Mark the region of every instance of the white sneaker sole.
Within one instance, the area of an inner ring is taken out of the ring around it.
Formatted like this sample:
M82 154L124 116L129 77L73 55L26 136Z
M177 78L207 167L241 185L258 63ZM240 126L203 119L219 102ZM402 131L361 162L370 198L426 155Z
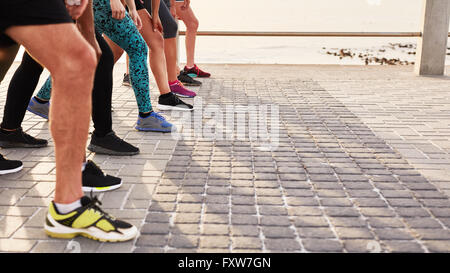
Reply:
M174 106L170 106L158 104L158 106L157 104L158 109L168 111L191 111L195 110L193 108L191 109L178 107Z
M19 167L14 169L6 170L2 170L0 171L0 175L9 174L15 173L21 171L23 169L23 165Z
M82 229L77 229L65 226L60 224L53 219L51 215L47 214L47 219L52 226L48 226L47 221L44 226L44 230L50 237L57 238L71 239L77 236L83 236L95 240L103 242L121 242L130 240L134 238L138 235L138 229L134 226L126 230L121 230L122 234L114 232L105 232L98 228L94 226L88 228Z
M115 185L111 186L103 187L87 187L83 186L82 189L85 192L102 192L111 191L117 189L122 186L122 182L121 180L120 184Z

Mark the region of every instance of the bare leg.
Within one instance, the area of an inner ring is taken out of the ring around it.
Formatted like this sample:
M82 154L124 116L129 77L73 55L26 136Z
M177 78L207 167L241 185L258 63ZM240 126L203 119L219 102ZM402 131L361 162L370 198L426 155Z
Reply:
M151 69L156 81L159 90L161 95L166 94L170 92L170 88L168 84L168 77L166 64L166 60L164 50L164 40L161 33L158 31L153 31L152 27L149 13L144 9L138 10L138 12L143 24L143 28L139 31L149 47L150 51L150 65Z
M120 58L124 52L125 51L121 48L108 37L105 35L104 34L104 38L108 44L112 51L114 56L114 63L116 63ZM128 61L127 63L127 73L128 71Z
M52 103L50 111L50 128L55 144L56 170L56 176L55 203L68 204L80 199L83 195L81 183L81 167L84 160L91 110L91 95L96 64L96 55L93 49L81 35L74 24L57 24L55 25L29 26L17 26L9 28L6 33L27 49L30 54L49 70L53 78Z
M190 67L194 66L195 62L195 48L197 31L199 26L199 22L190 6L187 10L180 9L184 2L177 2L175 3L177 15L183 21L186 26L186 35L185 39L186 49L187 61L186 66Z
M164 44L164 48L166 60L167 68L168 80L171 82L177 81L177 77L179 72L179 68L177 62L177 47L176 38L171 38L169 39L165 39Z

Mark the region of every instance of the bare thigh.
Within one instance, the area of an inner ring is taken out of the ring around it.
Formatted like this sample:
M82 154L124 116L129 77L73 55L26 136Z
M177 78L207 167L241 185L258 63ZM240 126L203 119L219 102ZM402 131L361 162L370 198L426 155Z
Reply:
M153 29L151 21L151 17L147 11L147 10L143 9L138 11L138 13L142 21L143 26L140 32L150 49L152 51L160 49L162 52L164 45L164 40L162 34L157 30L158 31L153 31Z
M15 26L7 29L6 33L13 39L26 48L29 53L51 72L54 77L62 70L70 69L70 67L79 67L81 62L91 58L92 54L95 54L92 48L82 36L74 24L70 23L63 24L24 26Z

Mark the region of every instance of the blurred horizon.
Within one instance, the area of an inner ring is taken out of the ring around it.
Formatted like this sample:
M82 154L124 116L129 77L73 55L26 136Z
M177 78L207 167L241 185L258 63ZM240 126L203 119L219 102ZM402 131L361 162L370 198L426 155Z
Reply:
M291 31L308 32L312 31L323 32L420 32L423 4L423 0L347 0L343 1L327 0L283 0L279 1L267 0L233 0L223 1L201 0L191 0L191 5L193 10L200 22L199 31ZM363 38L307 37L216 37L198 36L196 47L196 63L239 63L262 64L338 64L363 65L364 61L357 58L340 58L326 53L337 52L342 49L349 50L357 54L371 52L379 57L396 58L410 62L415 61L415 56L409 51L388 48L391 43L404 44L415 46L418 38ZM184 43L184 36L180 36L180 62L184 63L186 59ZM185 30L184 23L179 21L180 30ZM16 61L20 61L22 54L18 54ZM119 62L126 62L123 55ZM447 58L447 63L450 64L450 54Z

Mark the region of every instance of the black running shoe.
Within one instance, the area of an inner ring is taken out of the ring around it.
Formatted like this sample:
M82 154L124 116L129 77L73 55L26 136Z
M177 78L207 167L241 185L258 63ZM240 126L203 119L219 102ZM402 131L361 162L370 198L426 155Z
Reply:
M201 86L202 84L202 82L196 80L189 76L187 72L181 71L179 75L178 76L178 80L184 84L184 85L189 86Z
M91 141L88 147L88 150L95 153L102 154L120 156L129 156L139 154L140 150L136 147L120 138L113 132L109 132L105 137L99 137L92 133Z
M161 110L168 110L187 111L193 111L193 106L184 102L177 96L171 92L160 96L158 102L158 108Z
M131 86L130 77L130 75L125 73L124 76L122 85L123 84L125 86Z
M82 173L82 187L83 191L88 192L103 192L113 190L118 188L122 185L122 181L120 178L104 174L102 170L92 161L88 160Z
M7 131L0 128L0 147L5 148L33 148L46 147L48 144L47 140L43 139L39 139L35 138L24 132L23 133L22 127L14 131Z
M23 169L23 163L20 161L13 160L9 160L4 157L0 153L0 175L7 174L9 174L18 172Z

